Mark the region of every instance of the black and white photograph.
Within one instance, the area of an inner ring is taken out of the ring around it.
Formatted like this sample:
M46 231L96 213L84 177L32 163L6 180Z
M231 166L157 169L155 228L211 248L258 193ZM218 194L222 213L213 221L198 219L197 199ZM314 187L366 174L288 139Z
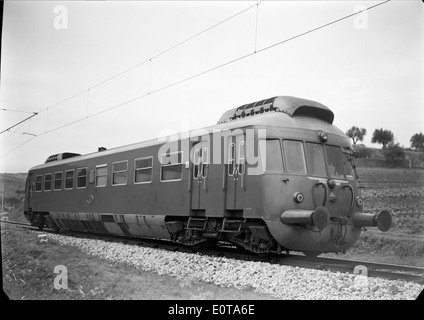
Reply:
M377 1L176 1L9 1L2 2L0 101L0 155L2 298L6 300L137 300L156 315L169 318L262 317L267 305L280 308L282 301L341 300L421 300L424 283L424 7L422 1L381 0Z

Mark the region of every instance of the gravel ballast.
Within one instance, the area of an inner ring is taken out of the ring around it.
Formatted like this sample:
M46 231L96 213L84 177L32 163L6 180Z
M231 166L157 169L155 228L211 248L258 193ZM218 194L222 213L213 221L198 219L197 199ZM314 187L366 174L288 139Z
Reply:
M263 262L243 261L222 257L213 257L193 253L177 252L143 247L114 242L106 242L101 240L77 238L53 234L48 234L49 239L55 240L61 244L75 246L88 254L97 256L112 262L126 263L140 270L154 272L161 275L166 274L187 281L201 281L221 286L243 289L249 289L274 296L280 299L356 299L372 299L393 300L416 299L424 287L417 283L398 280L390 280L346 273L334 272L271 264Z

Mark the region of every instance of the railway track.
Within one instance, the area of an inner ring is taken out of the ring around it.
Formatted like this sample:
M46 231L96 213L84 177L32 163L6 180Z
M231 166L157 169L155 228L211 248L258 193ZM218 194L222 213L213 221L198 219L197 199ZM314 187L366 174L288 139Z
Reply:
M420 283L424 283L424 268L391 264L375 263L363 261L321 257L312 258L297 254L271 254L265 257L257 256L240 249L228 243L222 242L216 247L196 249L176 244L166 240L161 240L142 238L135 238L110 235L94 234L76 231L61 231L60 234L75 237L119 242L131 245L163 249L163 250L197 253L202 255L223 257L248 261L257 261L281 265L286 265L294 267L307 268L336 272L341 272L355 274L372 277L377 277L386 279L412 281ZM29 223L1 220L1 223L5 223L46 233L58 233L48 229L40 230L36 227L31 226Z

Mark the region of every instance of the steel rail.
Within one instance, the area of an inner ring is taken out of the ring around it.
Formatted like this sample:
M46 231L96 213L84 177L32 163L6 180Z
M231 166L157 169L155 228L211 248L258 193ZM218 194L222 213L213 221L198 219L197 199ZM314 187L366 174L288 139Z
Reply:
M191 253L195 253L207 256L216 256L245 261L254 261L287 266L315 269L326 271L365 275L371 277L376 277L393 280L400 280L424 283L424 268L418 267L353 260L335 258L317 257L312 258L297 254L279 254L274 253L264 256L260 256L239 248L230 243L224 241L220 241L218 246L214 247L209 247L199 249L174 243L170 240L162 240L154 239L92 233L82 231L70 230L62 230L58 232L48 229L41 230L26 223L4 220L0 220L0 222L16 225L27 228L33 229L38 232L50 233L81 238L96 239L111 242L119 242L127 244L171 251L177 251ZM355 270L366 270L365 274L356 272Z

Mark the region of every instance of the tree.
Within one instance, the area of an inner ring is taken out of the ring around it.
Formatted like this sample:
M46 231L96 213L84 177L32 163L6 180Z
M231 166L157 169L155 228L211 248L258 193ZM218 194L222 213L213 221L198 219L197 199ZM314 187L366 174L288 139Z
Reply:
M347 136L352 139L354 146L359 141L363 141L364 137L366 134L366 129L364 128L359 128L355 126L351 127L346 133Z
M387 147L384 152L386 159L391 160L398 160L403 159L405 158L405 154L403 149L400 147L399 143L389 142L391 143L388 143Z
M382 128L380 129L376 129L373 134L371 142L374 143L378 143L383 145L383 149L385 149L387 144L394 141L394 137L393 133L389 130L383 130Z
M410 142L411 149L412 148L416 148L414 149L418 151L424 152L424 136L421 132L416 134L415 134L411 137Z

